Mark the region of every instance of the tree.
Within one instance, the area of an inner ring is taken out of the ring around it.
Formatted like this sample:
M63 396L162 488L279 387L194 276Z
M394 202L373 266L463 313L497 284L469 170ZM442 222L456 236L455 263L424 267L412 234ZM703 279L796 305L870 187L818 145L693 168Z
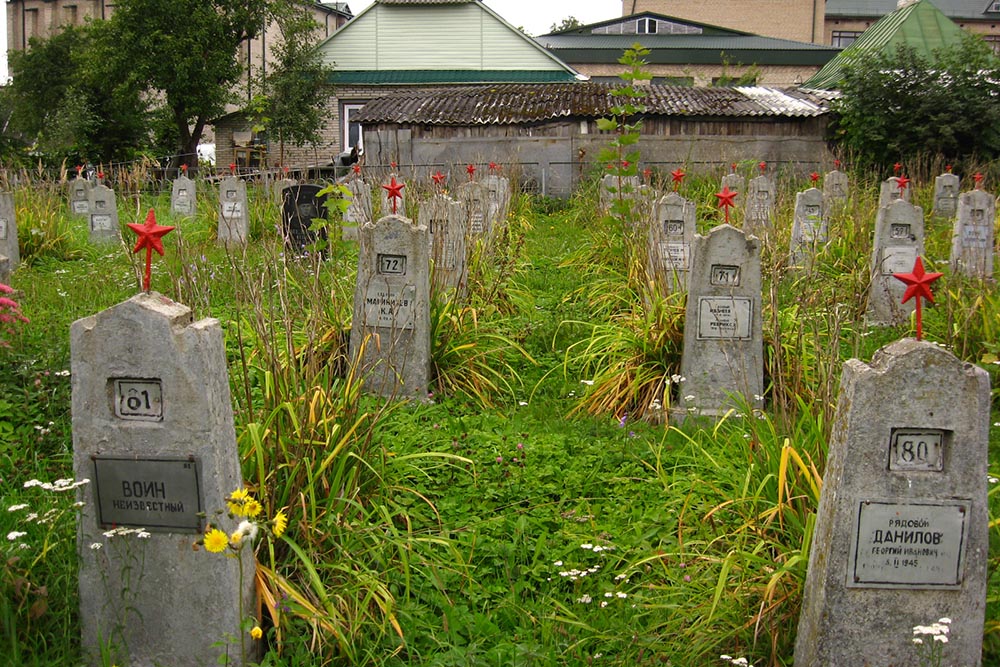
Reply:
M110 55L112 68L116 76L141 88L150 100L160 99L169 112L177 137L176 155L170 167L176 167L183 162L195 167L197 146L208 123L225 112L227 104L236 101L235 89L245 73L238 57L242 45L254 38L271 22L282 19L292 0L119 0L112 18L108 22L108 36L115 49Z
M575 16L570 16L563 19L560 24L553 23L550 28L550 32L558 32L580 27L583 25Z
M831 140L853 154L854 161L861 167L879 168L921 154L941 157L951 162L967 158L991 159L1000 155L1000 61L981 38L970 35L955 47L936 51L931 58L924 58L910 47L900 46L895 52L858 60L845 68L840 100L835 106L836 115L831 126Z

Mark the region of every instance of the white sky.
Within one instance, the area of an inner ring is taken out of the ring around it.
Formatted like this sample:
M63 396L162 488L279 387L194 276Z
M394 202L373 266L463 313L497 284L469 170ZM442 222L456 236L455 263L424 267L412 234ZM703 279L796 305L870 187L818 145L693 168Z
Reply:
M523 27L528 34L537 35L548 33L552 25L561 23L564 18L574 16L582 23L587 24L615 18L621 16L622 0L485 0L485 4L514 27ZM8 74L7 61L6 30L0 27L0 83L6 82ZM374 0L346 0L355 16L371 4Z

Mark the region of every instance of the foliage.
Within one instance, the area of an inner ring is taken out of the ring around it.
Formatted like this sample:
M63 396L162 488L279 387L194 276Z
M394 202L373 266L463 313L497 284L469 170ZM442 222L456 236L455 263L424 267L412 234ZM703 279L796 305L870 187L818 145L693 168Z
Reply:
M551 24L550 28L550 32L559 32L569 30L580 27L584 24L572 15L565 18L560 22Z
M879 54L857 60L845 68L841 99L835 108L839 118L831 126L831 138L841 149L853 153L858 167L879 169L921 154L939 155L957 165L961 160L990 159L1000 156L1000 107L996 104L1000 91L1000 60L981 38L969 35L957 46L936 51L931 58L924 58L912 48L901 45L892 54Z

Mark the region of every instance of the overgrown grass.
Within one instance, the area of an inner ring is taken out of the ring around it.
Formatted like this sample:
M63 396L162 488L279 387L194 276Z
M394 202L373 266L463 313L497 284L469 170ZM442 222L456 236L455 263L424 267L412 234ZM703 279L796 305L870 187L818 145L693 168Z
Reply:
M713 428L668 427L663 413L682 386L678 372L684 298L650 287L638 233L611 225L596 212L596 191L584 189L566 204L516 197L507 225L473 252L468 293L435 301L435 401L399 405L364 396L346 350L356 250L333 240L327 261L286 256L277 231L277 204L261 190L251 191L251 242L245 252L229 252L214 245L215 211L210 187L200 185L198 215L175 219L166 214L168 193L133 187L121 210L123 224L155 206L161 224L177 225L154 269L153 288L221 321L226 335L239 448L245 479L270 515L282 508L291 519L286 537L257 551L268 665L699 665L716 663L719 654L744 655L757 665L789 665L841 364L910 333L908 327L869 329L862 322L875 203L874 184L855 185L853 201L831 219L831 241L807 272L784 267L795 190L810 184L781 174L778 225L764 247L765 348L769 388L764 414L732 413ZM72 508L54 523L25 527L24 514L5 510L23 502L38 510L62 507L61 501L22 487L25 480L66 478L71 467L68 330L70 322L124 300L137 291L139 264L125 245L91 248L82 223L67 215L62 187L24 176L33 185L16 191L25 264L11 280L29 322L0 354L0 534L24 530L24 539L3 540L5 567L0 585L0 665L79 663ZM984 366L1000 386L1000 296L995 285L946 276L925 316L925 337L944 343L963 359ZM1000 484L991 485L991 554L984 665L1000 659ZM722 219L714 204L717 178L688 178L680 190L696 201L701 232ZM927 256L945 266L951 231L945 220L928 223ZM990 472L1000 478L1000 426L991 428ZM926 184L914 193L918 202L930 199Z

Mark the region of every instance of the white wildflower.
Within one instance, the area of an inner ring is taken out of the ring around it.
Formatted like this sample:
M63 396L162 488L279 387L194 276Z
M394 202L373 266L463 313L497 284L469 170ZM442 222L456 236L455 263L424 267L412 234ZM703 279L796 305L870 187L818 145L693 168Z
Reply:
M603 608L607 607L608 603L607 601L603 601L600 603L600 607Z
M26 532L18 531L12 531L7 534L7 540L14 541L26 535Z
M580 603L584 604L588 604L593 601L592 600L591 596L587 594L584 594L583 596L577 599L577 602Z
M624 592L620 591L619 591L615 594L617 598L622 599L626 599L628 596L628 594Z
M102 548L104 544L97 542L93 543L91 543L89 547L92 550L98 550Z
M580 382L588 386L592 386L594 384L594 380L581 380Z
M581 549L590 550L594 549L594 545L590 543L583 543L585 544L581 544Z
M563 561L559 560L555 561L554 561L553 565L558 567L563 565Z
M13 505L8 508L8 512L15 512L26 508L29 506L26 504L17 504Z

